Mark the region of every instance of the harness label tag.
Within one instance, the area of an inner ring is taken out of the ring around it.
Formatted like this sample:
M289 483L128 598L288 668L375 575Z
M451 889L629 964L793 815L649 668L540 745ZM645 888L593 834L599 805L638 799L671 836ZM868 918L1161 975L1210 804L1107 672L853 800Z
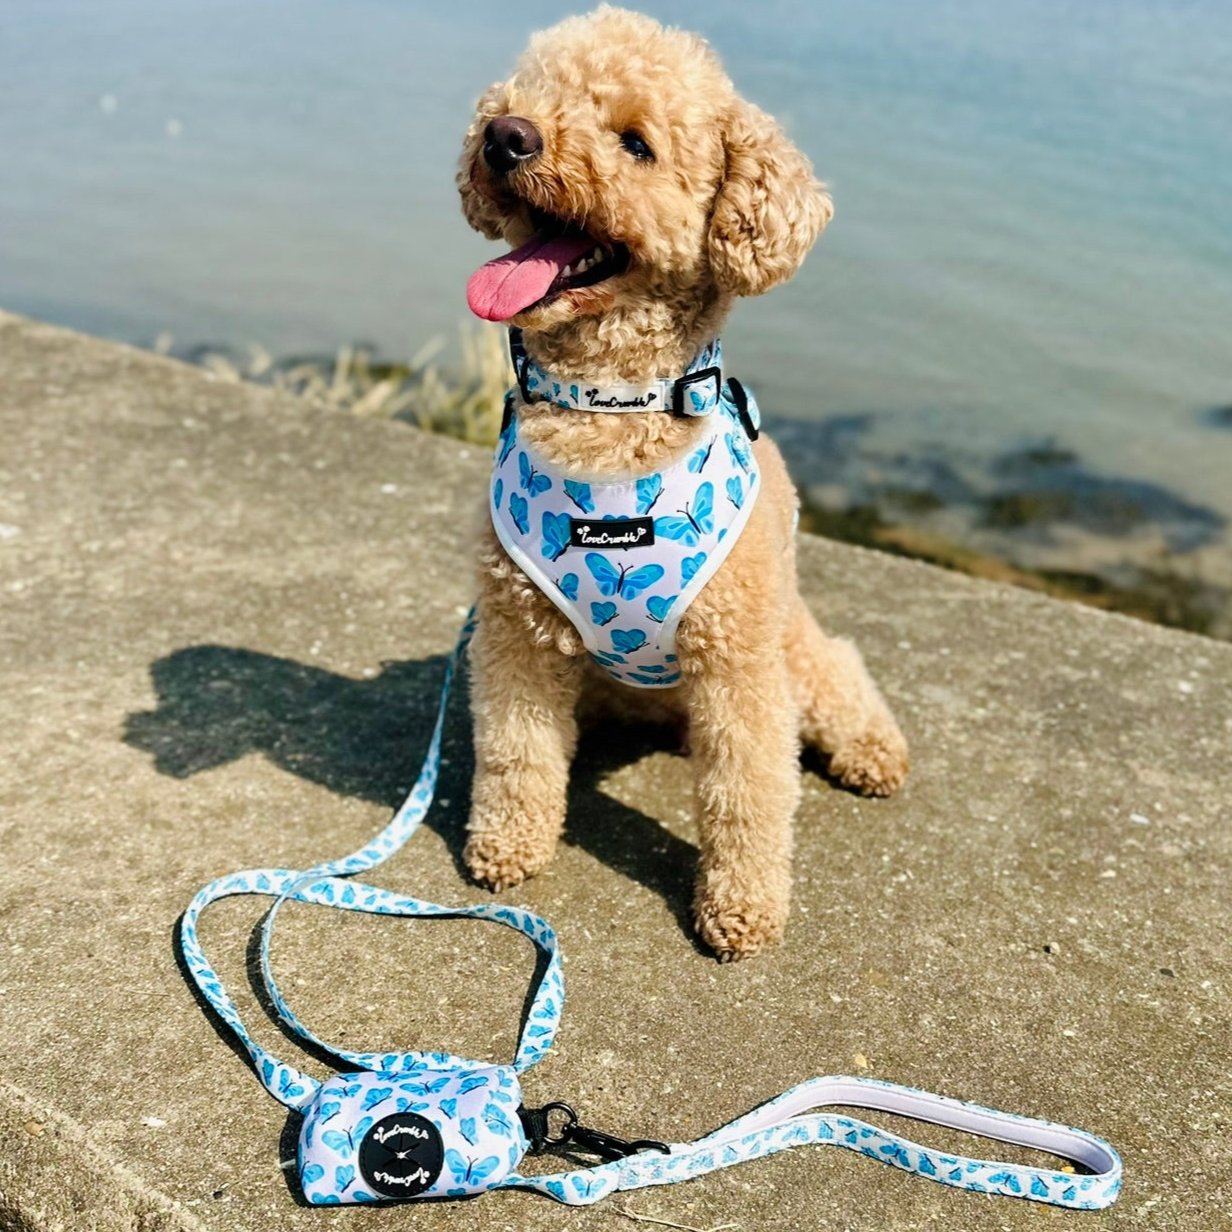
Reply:
M625 550L650 546L655 543L654 520L650 517L593 520L571 517L570 546L604 550Z

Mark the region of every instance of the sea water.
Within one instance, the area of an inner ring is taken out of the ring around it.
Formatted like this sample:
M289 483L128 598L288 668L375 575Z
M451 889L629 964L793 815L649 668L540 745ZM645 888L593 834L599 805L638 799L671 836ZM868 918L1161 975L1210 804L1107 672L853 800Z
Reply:
M1227 563L1232 494L1232 360L1232 4L1224 0L821 0L805 4L689 0L640 6L710 39L743 93L777 115L834 192L836 219L793 284L739 307L724 339L727 357L789 442L798 480L823 504L901 502L948 535L1054 567L1169 558L1213 578ZM529 33L573 9L562 2L426 4L394 0L0 0L0 306L140 343L169 330L180 345L261 343L276 354L332 352L343 341L369 340L390 356L407 356L466 319L465 279L498 249L464 227L452 182L458 145L477 93L508 70Z

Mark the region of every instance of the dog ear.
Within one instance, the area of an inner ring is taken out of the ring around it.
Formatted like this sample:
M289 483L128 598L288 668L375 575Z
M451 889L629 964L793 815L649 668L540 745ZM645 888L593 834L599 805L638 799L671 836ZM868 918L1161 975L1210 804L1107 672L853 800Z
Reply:
M476 188L472 178L475 173L483 174L480 153L484 140L484 130L491 119L503 112L501 101L505 88L504 83L493 83L477 102L474 116L464 139L456 177L456 183L461 199L463 213L469 225L490 240L503 238L500 213L487 196Z
M833 205L823 185L815 179L810 161L786 137L772 117L745 101L736 99L728 115L724 136L726 171L713 207L708 238L710 265L719 284L734 295L756 296L793 276L819 234L832 217Z

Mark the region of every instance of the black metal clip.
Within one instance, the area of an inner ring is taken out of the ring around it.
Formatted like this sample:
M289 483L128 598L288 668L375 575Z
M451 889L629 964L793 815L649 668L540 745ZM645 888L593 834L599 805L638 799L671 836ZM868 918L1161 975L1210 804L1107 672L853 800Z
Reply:
M627 1140L580 1124L576 1111L564 1101L553 1101L539 1109L519 1108L518 1113L534 1153L553 1147L572 1146L583 1152L597 1155L608 1160L623 1158L647 1150L670 1154L670 1147L665 1143L650 1139ZM551 1131L552 1113L560 1113L564 1119L560 1132L554 1136Z
M756 441L759 436L759 429L755 424L748 408L748 396L741 382L733 377L728 379L726 383L730 398L736 409L741 422L750 441Z

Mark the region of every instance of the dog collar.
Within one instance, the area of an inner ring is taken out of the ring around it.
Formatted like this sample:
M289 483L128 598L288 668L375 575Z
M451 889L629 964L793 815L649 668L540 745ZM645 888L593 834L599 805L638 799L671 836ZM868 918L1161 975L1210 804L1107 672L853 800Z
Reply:
M510 353L520 389L526 402L547 401L566 409L606 412L663 411L693 417L707 416L719 406L723 391L720 339L716 338L702 348L681 377L661 377L642 383L619 383L602 387L585 381L561 379L534 360L525 350L520 329L514 327L509 330Z

